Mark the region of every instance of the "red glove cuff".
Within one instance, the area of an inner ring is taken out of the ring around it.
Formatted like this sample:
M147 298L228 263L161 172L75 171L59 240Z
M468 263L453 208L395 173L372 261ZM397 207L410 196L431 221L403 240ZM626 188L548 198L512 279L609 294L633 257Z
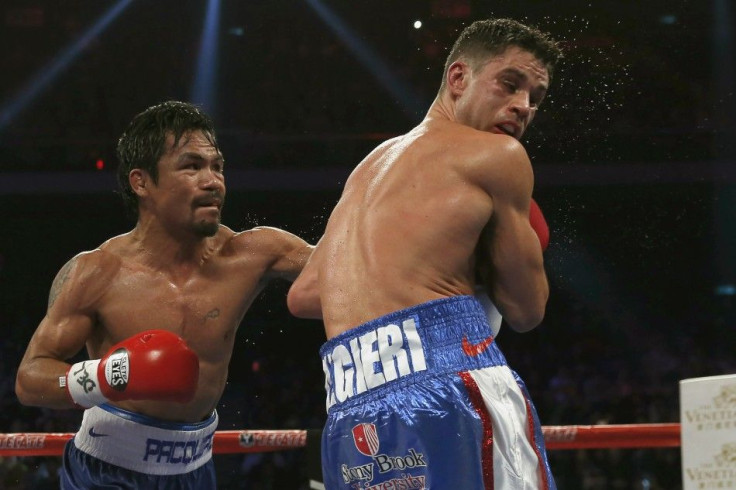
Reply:
M550 239L550 233L549 228L540 208L534 199L531 199L529 220L531 225L538 237L543 251L547 249Z

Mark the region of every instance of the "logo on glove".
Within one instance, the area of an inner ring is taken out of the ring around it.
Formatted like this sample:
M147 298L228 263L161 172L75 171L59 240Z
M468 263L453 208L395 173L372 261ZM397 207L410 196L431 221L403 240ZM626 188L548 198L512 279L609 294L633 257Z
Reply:
M90 374L87 370L87 362L82 362L80 368L72 373L75 378L76 382L82 387L85 393L89 393L93 391L97 386Z
M105 376L108 383L112 388L118 391L123 391L127 388L129 373L129 358L127 350L123 348L120 348L110 355L105 364Z

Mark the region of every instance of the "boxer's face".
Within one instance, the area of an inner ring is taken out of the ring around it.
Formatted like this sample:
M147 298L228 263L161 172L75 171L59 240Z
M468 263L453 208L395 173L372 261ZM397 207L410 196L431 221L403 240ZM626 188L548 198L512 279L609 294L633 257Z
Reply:
M158 164L159 174L157 188L154 194L157 216L167 225L184 228L193 232L199 236L213 236L218 230L226 191L223 171L224 161L221 154L200 130L183 135L175 147L173 135L168 136L166 142L167 149Z
M549 85L549 75L545 65L531 53L513 45L474 71L466 64L461 91L456 101L456 115L458 122L479 130L509 135L519 140L533 119L538 108L545 96Z

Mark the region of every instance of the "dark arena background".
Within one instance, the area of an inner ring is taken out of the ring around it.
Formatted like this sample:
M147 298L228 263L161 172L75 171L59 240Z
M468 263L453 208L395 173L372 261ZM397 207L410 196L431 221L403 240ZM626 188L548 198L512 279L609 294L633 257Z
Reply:
M459 30L476 19L507 16L542 27L562 41L567 56L553 79L549 97L523 141L535 168L535 195L551 227L551 244L545 256L551 291L546 318L538 329L522 335L503 327L497 340L513 366L527 382L544 425L679 423L678 380L736 372L736 95L736 8L731 0L574 1L570 0L195 0L3 0L0 15L0 432L74 432L82 413L21 407L14 394L15 371L30 337L45 312L51 280L69 258L131 228L116 190L114 145L128 121L147 106L172 98L200 103L214 118L225 159L228 196L222 222L237 231L261 224L283 228L316 243L350 170L380 141L408 130L422 118L438 90L445 58ZM226 391L219 407L221 429L320 429L325 419L324 382L317 350L325 338L319 322L291 318L284 304L288 283L272 285L258 298L240 326ZM560 489L614 489L671 490L682 488L679 448L550 450L551 465ZM309 489L305 448L271 452L214 456L222 489ZM0 489L58 489L59 456L0 457Z

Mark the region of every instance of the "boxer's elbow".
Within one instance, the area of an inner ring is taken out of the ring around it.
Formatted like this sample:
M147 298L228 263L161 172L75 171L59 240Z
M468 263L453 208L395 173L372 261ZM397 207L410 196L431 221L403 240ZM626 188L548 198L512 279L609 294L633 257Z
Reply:
M299 318L314 319L322 319L321 304L317 288L298 278L291 286L287 295L287 307L291 314Z
M16 397L21 405L25 405L26 406L30 405L29 400L29 395L25 390L19 374L15 381L15 391Z
M523 301L512 305L504 311L504 320L513 330L521 333L529 331L540 325L544 319L549 291L547 287L543 287L534 294L528 297Z
M15 393L19 403L25 406L36 406L40 405L38 397L35 391L30 386L31 384L28 380L28 376L22 366L17 373L15 381Z
M300 291L296 287L296 282L290 288L287 297L287 307L290 313L296 317L303 318L307 308Z
M540 325L544 317L545 312L545 308L543 307L539 309L524 309L514 313L514 314L504 316L504 319L513 330L521 333L529 331Z

